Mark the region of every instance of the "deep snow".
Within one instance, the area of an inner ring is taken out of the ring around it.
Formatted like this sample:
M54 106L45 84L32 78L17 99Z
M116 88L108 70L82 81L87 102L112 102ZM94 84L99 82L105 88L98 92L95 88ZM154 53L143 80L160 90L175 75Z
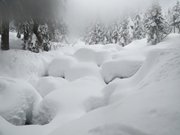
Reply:
M179 92L180 84L180 48L179 44L180 40L180 35L176 34L171 34L161 43L155 46L147 45L145 39L135 41L124 48L114 45L110 45L104 46L100 45L90 46L77 45L68 47L63 47L57 50L46 53L35 54L27 51L22 51L17 49L4 52L0 50L0 102L0 134L5 135L30 135L34 134L43 135L120 135L180 135L180 90ZM20 125L30 121L35 124L42 124L43 126L38 125L20 126L15 126L11 124ZM9 119L19 116L18 112L22 112L20 117L18 117L18 121ZM7 120L13 124L8 123Z

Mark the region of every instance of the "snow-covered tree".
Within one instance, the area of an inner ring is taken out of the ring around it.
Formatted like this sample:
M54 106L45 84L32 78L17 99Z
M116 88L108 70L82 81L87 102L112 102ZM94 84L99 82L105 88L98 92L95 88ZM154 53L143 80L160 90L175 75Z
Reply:
M120 33L120 37L119 44L123 46L124 46L130 43L130 41L131 43L133 39L132 36L132 31L131 31L133 28L130 23L129 20L130 19L124 19L121 25Z
M68 36L68 28L65 22L63 21L58 22L60 23L56 23L56 25L54 27L54 31L50 32L50 36L53 32L53 36L51 40L56 42L67 43L68 43L67 34Z
M178 29L178 33L180 33L180 3L178 0L175 6L174 6L171 12L169 10L170 13L169 14L171 18L171 21L170 22L174 29L174 31L175 33L177 28Z
M90 26L87 31L84 39L85 43L90 45L99 44L103 44L106 39L104 38L106 38L105 35L105 28L103 24L99 22L95 22L95 24Z
M116 20L116 22L112 24L112 28L110 29L111 31L110 40L111 38L111 43L114 43L115 44L119 43L120 37L121 39L120 33L121 25L118 20L117 22Z
M134 21L134 28L133 35L133 39L139 39L137 40L144 38L145 38L145 32L144 27L143 20L142 16L138 14L138 15L135 16Z
M162 10L159 4L158 3L154 3L156 4L153 4L152 8L147 12L146 16L145 25L147 36L148 42L152 44L156 44L162 41L170 32L171 31L168 24L164 18L162 14Z

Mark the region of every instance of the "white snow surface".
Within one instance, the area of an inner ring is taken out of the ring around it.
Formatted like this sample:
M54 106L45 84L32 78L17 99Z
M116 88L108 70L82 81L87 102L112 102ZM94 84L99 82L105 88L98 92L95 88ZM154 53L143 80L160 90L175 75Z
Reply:
M62 78L53 77L49 76L51 77L43 77L39 79L35 87L42 97L45 97L46 96L53 91L57 89L63 85L68 83L68 81Z
M142 65L143 61L139 60L123 59L117 59L119 60L115 59L117 60L112 60L104 63L101 68L102 68L101 72L102 76L103 77L105 82L108 83L117 78L128 78L134 75L139 69Z
M25 82L24 81L10 78L0 77L0 116L4 117L6 120L13 124L18 125L23 125L27 123L31 123L32 119L32 114L35 107L41 99L40 95L37 92L32 86Z
M91 97L96 96L102 96L101 90L105 85L105 83L98 78L89 76L90 77L85 77L72 82L65 85L54 91L45 97L37 108L37 109L34 115L34 123L39 124L46 124L50 121L56 116L57 117L54 121L58 121L56 119L58 119L60 123L59 124L66 122L73 119L78 118L84 114L85 114L86 110L85 101Z
M16 91L20 91L27 85L32 88L31 92L36 90L28 83L31 83L44 98L35 98L37 102L33 111L33 123L42 125L15 126L6 121L6 117L0 114L0 134L5 135L30 135L34 134L43 135L131 135L180 135L180 90L179 92L180 84L180 48L179 44L180 40L180 35L176 34L171 34L162 42L155 46L147 45L145 39L133 42L129 45L123 48L113 45L102 46L102 45L87 46L77 45L69 47L62 47L57 50L46 53L35 54L26 51L14 50L0 52L0 74L2 82L0 94L0 105L3 111L11 109L13 110L12 106L16 105L21 108L21 99L24 104L24 99L19 98L15 100L19 96ZM12 81L7 81L7 91L4 87L4 83L7 77L19 82L17 87ZM120 79L123 74L129 78ZM8 106L4 106L3 102L7 100ZM19 79L24 79L24 83L20 83ZM39 97L36 91L34 97ZM101 77L100 71L104 71ZM10 90L14 87L15 91ZM104 80L109 83L105 84Z

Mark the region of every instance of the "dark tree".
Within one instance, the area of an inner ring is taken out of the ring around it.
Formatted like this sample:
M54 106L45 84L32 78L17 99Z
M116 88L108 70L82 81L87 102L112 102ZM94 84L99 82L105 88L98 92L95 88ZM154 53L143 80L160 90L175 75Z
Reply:
M2 36L2 42L1 48L5 50L9 49L9 22L13 20L15 20L16 23L18 27L18 37L20 37L22 33L24 36L24 42L32 44L30 41L32 38L33 33L36 37L37 42L36 43L35 47L45 48L47 48L43 50L48 50L47 47L44 47L47 43L44 44L44 39L45 37L42 29L42 25L44 25L48 24L49 27L53 22L54 22L58 20L60 15L60 10L62 6L63 0L0 0L0 17L2 21L2 26L1 30Z

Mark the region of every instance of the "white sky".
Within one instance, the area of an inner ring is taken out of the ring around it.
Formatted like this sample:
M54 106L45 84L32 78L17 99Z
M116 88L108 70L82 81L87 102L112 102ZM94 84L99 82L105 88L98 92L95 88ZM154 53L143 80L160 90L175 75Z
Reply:
M92 13L99 14L104 14L108 13L109 14L113 14L111 13L117 14L117 12L125 12L132 11L136 10L137 11L142 9L148 6L153 0L67 0L69 6L68 11L70 8L73 12L74 13L78 13L78 12L82 14L89 14L89 11L92 15ZM172 3L174 3L178 0L159 0L160 4L164 7L166 7L170 5L172 5Z

